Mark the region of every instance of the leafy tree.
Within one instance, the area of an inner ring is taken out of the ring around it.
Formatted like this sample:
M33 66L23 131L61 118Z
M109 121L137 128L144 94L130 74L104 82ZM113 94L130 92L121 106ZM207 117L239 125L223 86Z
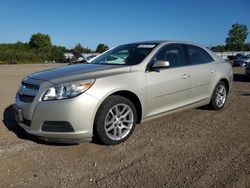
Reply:
M56 60L56 61L59 60L59 61L62 60L63 56L63 54L69 51L69 49L68 51L65 47L61 46L53 46L52 48L51 55L51 59Z
M84 47L84 53L92 53L93 52L90 48L86 47L85 49Z
M236 23L231 26L231 28L228 33L228 38L227 36L225 43L226 41L226 46L227 50L243 50L244 43L246 39L249 32L247 26L243 24Z
M223 45L219 45L211 47L211 50L215 52L224 52L225 50L225 46Z
M99 44L98 45L96 49L96 53L102 53L108 50L110 48L106 45L101 43Z
M73 49L76 50L81 53L90 53L93 51L87 47L86 48L84 47L79 43L78 44L77 43Z
M37 34L33 34L30 39L29 43L30 47L38 49L46 47L47 48L51 47L52 45L51 40L49 35L40 33L35 33Z
M249 51L250 51L250 43L246 43L244 46L244 50Z
M58 46L46 47L42 47L38 49L36 48L30 48L29 44L20 42L16 42L18 43L10 44L0 44L0 64L13 63L43 63L46 61L44 60L50 61L54 60L57 62L61 62L63 57L63 53L68 52L70 51L64 47Z
M76 50L81 53L85 52L84 51L84 47L79 43L77 43L74 48L74 50Z

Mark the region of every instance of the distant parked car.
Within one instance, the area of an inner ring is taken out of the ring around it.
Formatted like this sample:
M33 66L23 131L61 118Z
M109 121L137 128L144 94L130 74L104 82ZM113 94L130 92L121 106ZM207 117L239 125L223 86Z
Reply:
M88 61L92 60L93 58L97 56L98 55L92 54L90 55L86 54L85 57Z
M227 56L227 59L230 60L235 60L236 58L236 56L234 55L231 55Z
M236 56L236 58L240 58L244 56L244 54L242 53L237 53Z
M70 66L72 64L81 64L88 63L99 54L83 54L76 50L72 49L70 52L73 54L74 58L72 58L69 62Z
M241 55L237 56L238 54L236 56L236 60L235 58L233 65L236 66L246 67L250 62L250 56L248 55Z
M235 60L242 57L243 56L245 55L241 53L237 53L236 55L231 55L227 56L227 59L230 60Z
M250 62L246 67L245 71L245 75L249 77L250 77Z

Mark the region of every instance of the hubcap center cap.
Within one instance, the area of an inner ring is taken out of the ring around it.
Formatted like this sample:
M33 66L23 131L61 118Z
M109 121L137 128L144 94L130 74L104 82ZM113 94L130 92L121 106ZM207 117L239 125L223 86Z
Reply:
M121 126L122 120L121 122L121 117L117 117L119 116L115 117L115 121L117 126Z

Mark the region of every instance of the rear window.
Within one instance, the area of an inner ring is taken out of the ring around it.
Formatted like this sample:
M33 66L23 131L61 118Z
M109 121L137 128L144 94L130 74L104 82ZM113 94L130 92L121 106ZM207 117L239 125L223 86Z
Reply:
M189 57L190 63L191 65L202 64L208 63L214 61L212 57L203 49L199 47L190 45L187 45L187 49Z

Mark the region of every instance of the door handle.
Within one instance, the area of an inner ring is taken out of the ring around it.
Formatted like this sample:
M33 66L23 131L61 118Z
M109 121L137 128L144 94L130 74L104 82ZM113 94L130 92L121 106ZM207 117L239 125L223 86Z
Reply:
M184 74L182 77L182 79L187 79L191 76L190 75Z
M211 68L210 72L213 73L215 72L215 69L213 68Z

